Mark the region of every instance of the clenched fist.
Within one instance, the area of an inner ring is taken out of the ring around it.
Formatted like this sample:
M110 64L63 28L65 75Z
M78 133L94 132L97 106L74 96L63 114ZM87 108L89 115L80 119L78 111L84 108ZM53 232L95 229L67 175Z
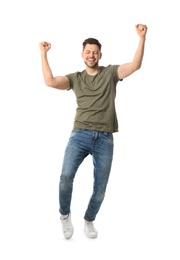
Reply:
M141 37L145 37L146 35L147 30L147 26L142 24L138 24L134 27L136 27L136 30L139 36Z
M40 42L39 45L40 49L42 53L46 53L51 47L51 43L47 42L43 41L45 42Z

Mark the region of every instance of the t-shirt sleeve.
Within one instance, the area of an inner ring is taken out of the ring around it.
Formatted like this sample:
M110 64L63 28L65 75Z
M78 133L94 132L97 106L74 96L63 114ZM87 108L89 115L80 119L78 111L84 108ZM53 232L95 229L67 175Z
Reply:
M120 79L118 75L118 69L120 65L112 65L113 69L114 69L114 73L115 73L118 81L123 81L123 79Z
M67 90L73 89L73 84L75 73L71 73L66 75L65 75L68 79L70 83L70 88Z

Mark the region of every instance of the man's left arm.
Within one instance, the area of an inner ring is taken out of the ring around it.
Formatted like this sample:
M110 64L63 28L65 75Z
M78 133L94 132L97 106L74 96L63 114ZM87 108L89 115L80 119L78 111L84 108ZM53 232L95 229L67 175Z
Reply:
M144 54L145 43L147 30L147 26L146 25L138 24L136 26L136 30L140 38L137 50L136 51L133 59L132 62L123 64L119 66L118 71L118 77L121 79L125 78L132 74L133 73L137 70L141 68L143 58Z

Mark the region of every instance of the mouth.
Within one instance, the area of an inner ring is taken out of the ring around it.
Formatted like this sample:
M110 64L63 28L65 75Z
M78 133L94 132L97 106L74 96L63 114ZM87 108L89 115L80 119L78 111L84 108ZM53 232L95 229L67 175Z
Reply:
M92 58L87 58L85 64L86 62L86 64L89 68L93 68L96 67L97 63L96 59Z
M93 63L95 62L95 60L90 58L91 59L87 59L88 62Z

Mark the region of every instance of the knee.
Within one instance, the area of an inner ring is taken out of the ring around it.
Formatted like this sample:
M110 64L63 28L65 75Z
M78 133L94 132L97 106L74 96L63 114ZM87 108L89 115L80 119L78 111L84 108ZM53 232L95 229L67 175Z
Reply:
M96 200L100 202L103 201L103 200L105 196L105 191L96 191L98 192L94 192L94 194L96 198Z
M60 178L60 185L61 189L67 189L68 187L72 187L73 182L73 178L70 177L72 176L65 175L61 175Z

